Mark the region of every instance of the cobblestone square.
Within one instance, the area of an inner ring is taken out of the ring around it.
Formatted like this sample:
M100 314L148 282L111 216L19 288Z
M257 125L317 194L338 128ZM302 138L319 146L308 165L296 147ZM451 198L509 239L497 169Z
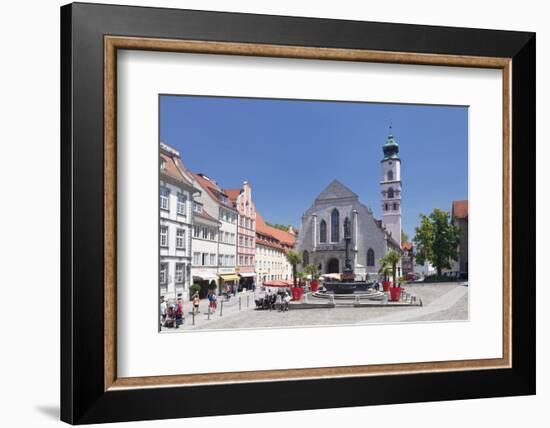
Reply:
M281 312L277 310L255 310L254 292L239 293L224 303L219 302L217 311L208 314L208 302L204 298L200 304L200 312L193 319L190 302L185 304L185 322L179 329L163 328L162 332L177 332L205 330L224 330L298 327L340 325L352 325L377 324L403 322L425 322L468 321L468 286L464 283L436 283L432 284L406 284L404 287L407 292L422 300L423 306L407 307L344 307L309 309L298 309L293 301L288 312ZM239 310L239 297L241 302Z

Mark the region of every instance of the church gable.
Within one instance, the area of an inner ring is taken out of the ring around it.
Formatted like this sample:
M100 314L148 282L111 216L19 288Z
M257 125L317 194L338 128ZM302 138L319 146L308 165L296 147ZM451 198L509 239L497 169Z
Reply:
M358 196L348 188L339 181L335 179L317 196L314 203L318 203L332 201L336 199L352 199L357 200Z

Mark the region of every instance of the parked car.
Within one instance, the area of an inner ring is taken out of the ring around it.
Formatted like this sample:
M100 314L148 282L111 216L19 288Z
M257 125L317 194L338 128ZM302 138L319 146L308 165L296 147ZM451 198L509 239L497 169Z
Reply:
M415 281L421 278L421 275L417 273L413 272L410 272L406 274L405 279L408 281Z

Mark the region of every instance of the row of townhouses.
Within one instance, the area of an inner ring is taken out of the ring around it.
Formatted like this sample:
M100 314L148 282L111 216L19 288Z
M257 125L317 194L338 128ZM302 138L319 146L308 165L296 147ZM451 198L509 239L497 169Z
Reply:
M160 257L160 295L174 298L179 294L188 299L190 285L197 284L201 286L201 295L205 295L209 288L215 288L220 293L228 289L249 289L258 284L272 280L292 280L292 269L286 259L286 252L294 246L296 232L291 229L287 232L268 225L256 210L252 198L252 188L246 180L241 189L224 189L211 177L201 173L193 173L184 166L178 151L166 144L160 143L160 216L159 235Z

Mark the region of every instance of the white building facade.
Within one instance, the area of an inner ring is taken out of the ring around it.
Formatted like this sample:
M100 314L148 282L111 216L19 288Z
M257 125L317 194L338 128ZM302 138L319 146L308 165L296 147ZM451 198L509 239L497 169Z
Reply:
M202 204L198 201L194 201L193 206L192 256L192 266L191 270L192 280L193 284L198 284L201 288L200 294L203 296L207 294L209 288L212 288L212 281L217 287L218 281L218 239L221 222L206 212Z
M195 184L201 191L201 195L196 199L208 215L216 220L219 224L217 235L217 251L216 282L219 293L227 289L231 290L238 285L239 277L236 270L237 254L237 228L238 212L233 206L227 195L219 185L211 178L203 174L193 174L195 178Z
M160 153L160 177L159 200L160 221L159 228L159 289L160 295L170 299L176 298L180 295L185 298L188 294L189 287L191 283L191 257L192 245L191 241L192 221L192 210L193 196L198 190L186 176L183 171L183 167L179 154L176 150L165 144L161 144Z

